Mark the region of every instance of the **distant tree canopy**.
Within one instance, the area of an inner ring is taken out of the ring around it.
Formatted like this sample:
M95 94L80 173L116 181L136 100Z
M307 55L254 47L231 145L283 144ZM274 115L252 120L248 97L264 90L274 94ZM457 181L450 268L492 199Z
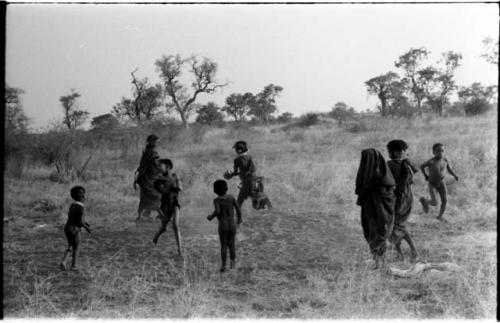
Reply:
M495 65L498 65L498 57L499 53L498 48L499 48L499 44L498 39L495 43L492 37L486 37L483 41L483 52L481 56L482 57L488 62Z
M356 114L356 112L353 107L349 107L346 103L342 102L337 102L332 109L333 110L328 113L328 116L336 120L337 120L339 126L341 126L343 122L345 122L353 118Z
M21 95L25 92L21 89L12 87L6 85L5 90L5 132L6 136L13 135L26 132L29 122L29 118L25 115L21 100Z
M133 98L131 99L123 97L120 102L113 106L113 114L120 119L124 118L139 124L150 121L157 115L160 108L163 104L163 93L161 84L150 85L148 78L138 79L136 76L137 69L130 73L132 77L133 91Z
M249 115L253 115L265 124L269 124L270 119L273 113L277 112L277 108L275 104L276 99L283 90L281 86L270 84L265 86L263 90L256 95L251 102L251 106L248 112Z
M278 116L276 121L279 123L288 123L292 120L293 116L293 114L289 112L285 112Z
M91 122L92 129L97 130L110 130L116 128L119 124L119 123L116 117L109 113L108 114L104 114L93 118Z
M89 115L87 111L79 109L76 100L82 95L75 90L76 89L71 89L69 94L58 98L62 105L64 116L63 120L63 124L71 131L76 129L85 123Z
M217 89L228 85L219 83L215 80L217 69L217 63L210 59L205 57L201 59L195 56L187 58L183 58L179 55L173 55L165 56L159 59L155 63L157 69L163 82L163 89L166 96L169 99L166 104L167 110L174 109L179 115L185 127L188 128L188 120L190 116L196 109L195 102L199 94L203 93L210 94L214 93ZM189 93L189 87L181 83L181 77L186 66L189 66L189 71L194 78L191 84L191 93Z
M225 99L226 103L222 110L230 116L237 122L241 122L245 120L245 116L247 115L254 103L255 98L253 94L249 92L244 94L234 93L230 95Z
M202 106L197 110L198 114L196 120L198 123L210 125L210 126L220 124L223 122L223 115L220 111L220 109L214 102L210 102Z
M382 116L390 115L390 104L389 100L393 99L396 95L397 92L398 94L405 91L402 90L398 74L394 72L388 72L388 73L372 78L365 82L369 94L376 95L379 99L381 104L379 108Z
M463 105L466 116L472 116L482 114L486 112L491 109L491 100L495 97L496 93L496 86L484 86L480 83L477 82L467 87L461 87L458 92L458 96L460 100Z

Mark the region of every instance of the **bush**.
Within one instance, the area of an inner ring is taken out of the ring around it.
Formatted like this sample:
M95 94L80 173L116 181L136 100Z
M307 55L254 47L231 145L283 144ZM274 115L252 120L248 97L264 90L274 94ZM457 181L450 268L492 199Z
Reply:
M463 105L465 114L467 116L474 116L484 114L489 111L492 107L492 105L488 103L489 102L483 99L478 98L472 100L468 102Z
M315 125L317 125L320 121L319 115L316 113L308 113L304 115L300 117L300 118L295 125L299 127L309 127Z
M351 125L348 130L351 133L359 133L366 132L369 130L368 127L365 122L361 121L359 121Z

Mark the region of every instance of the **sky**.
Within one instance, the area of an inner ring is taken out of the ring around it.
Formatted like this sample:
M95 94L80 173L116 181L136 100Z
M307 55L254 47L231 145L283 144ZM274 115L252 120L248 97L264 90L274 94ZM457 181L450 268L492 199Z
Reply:
M374 108L378 103L376 97L368 95L364 81L389 71L398 71L393 62L411 48L425 47L432 53L427 64L435 64L442 52L452 50L463 54L462 66L457 70L456 79L460 86L474 83L497 84L497 68L480 57L483 50L482 40L488 36L498 40L498 5L480 3L458 4L399 4L227 5L205 4L190 5L126 4L9 4L7 8L6 41L6 81L9 86L23 89L22 103L34 129L45 127L52 122L63 119L59 97L68 94L74 87L81 95L77 104L93 117L110 112L122 97L130 97L132 88L130 72L137 68L139 77L147 77L153 82L161 81L153 63L163 55L178 54L186 57L194 54L211 58L218 63L217 81L231 83L216 94L199 96L199 103L214 102L222 106L226 97L233 93L258 92L271 82L284 88L277 102L279 113L290 112L296 116L311 111L328 112L336 102L344 102L360 111Z

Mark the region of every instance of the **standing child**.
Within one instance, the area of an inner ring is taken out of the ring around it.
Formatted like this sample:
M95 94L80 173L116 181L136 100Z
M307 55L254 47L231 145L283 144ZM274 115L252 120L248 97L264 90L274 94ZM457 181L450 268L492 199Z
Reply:
M90 233L90 225L84 221L84 213L85 189L80 186L75 186L70 190L70 194L74 201L70 206L68 214L68 219L66 224L64 230L68 243L68 247L64 254L63 260L60 265L63 270L67 269L66 263L71 253L72 255L72 261L71 270L78 270L77 268L80 244L80 233L81 227L85 228L88 233Z
M401 250L401 243L403 239L408 243L411 251L411 260L414 261L417 255L416 249L409 233L406 228L406 223L411 213L413 202L413 196L411 188L411 184L413 184L413 175L417 170L406 157L406 151L408 147L407 143L402 140L393 140L388 143L387 147L390 159L387 163L396 183L395 190L396 199L395 206L395 215L394 226L390 241L394 244L400 260L404 260L404 256Z
M248 198L252 196L252 180L255 175L256 167L251 157L248 153L247 143L244 141L237 141L233 146L238 156L234 161L234 168L233 172L227 171L223 174L225 179L230 179L234 176L239 175L241 181L241 185L237 199L237 203L240 209L244 201Z
M159 238L162 233L166 231L166 227L171 218L173 221L172 226L174 232L179 255L182 256L181 247L181 237L179 228L180 206L178 199L178 195L182 190L180 179L176 174L172 172L173 164L170 159L159 159L159 165L163 172L161 177L154 182L154 187L161 195L161 204L160 208L161 218L161 225L158 231L153 238L153 243L157 244Z
M429 205L437 206L435 191L437 191L440 197L441 203L440 211L437 217L438 220L442 220L444 212L446 208L447 200L447 188L444 179L446 170L458 181L458 177L451 168L448 161L444 156L444 145L441 143L435 143L432 148L434 157L421 165L421 169L429 188L430 200L421 197L420 201L426 214L429 210ZM429 173L428 175L424 169L428 168Z
M235 245L235 239L237 228L242 222L241 212L239 206L233 196L226 194L228 189L226 180L218 180L214 182L214 192L219 196L214 201L214 212L206 218L210 221L215 217L217 217L219 222L218 230L221 246L221 255L222 263L220 272L226 272L227 249L229 249L230 257L230 269L234 268L236 256ZM237 217L237 224L234 220L234 211L236 211Z

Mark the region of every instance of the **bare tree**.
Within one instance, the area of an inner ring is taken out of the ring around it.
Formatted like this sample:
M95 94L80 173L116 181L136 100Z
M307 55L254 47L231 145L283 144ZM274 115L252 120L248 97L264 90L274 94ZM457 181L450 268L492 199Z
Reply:
M217 63L210 59L205 57L201 60L195 56L183 59L180 55L173 55L165 56L157 60L155 64L162 80L165 94L170 100L166 104L167 110L174 109L178 112L185 127L188 128L188 120L190 116L196 109L195 102L199 94L203 93L210 94L214 93L217 89L226 86L227 84L219 84L215 79L217 68ZM181 83L181 76L186 65L189 66L189 70L194 78L191 84L191 92L190 94L187 86Z
M489 37L486 37L483 41L483 47L484 45L483 52L481 56L481 57L485 58L487 62L496 65L498 65L498 60L499 50L498 52L499 43L498 41L494 42L493 38Z
M63 108L64 116L63 122L66 127L71 131L75 130L85 122L89 115L88 111L78 109L78 104L77 106L76 100L82 95L74 90L76 89L71 89L69 95L61 96L59 100L60 100Z

